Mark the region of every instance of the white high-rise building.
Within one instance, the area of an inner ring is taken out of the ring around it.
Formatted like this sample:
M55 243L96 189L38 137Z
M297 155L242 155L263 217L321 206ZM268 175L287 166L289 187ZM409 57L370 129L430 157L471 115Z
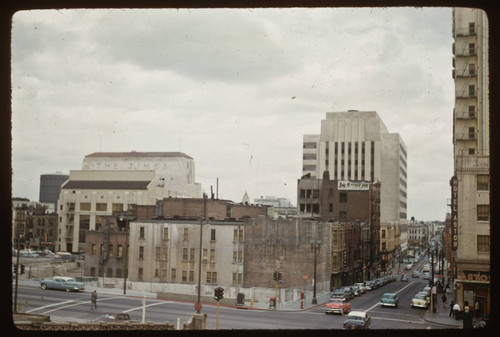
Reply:
M328 112L325 119L321 121L321 133L313 135L303 135L303 167L302 176L321 179L324 171L328 171L331 180L381 182L381 193L380 220L381 224L401 224L406 223L407 213L407 155L406 146L398 133L390 133L376 111L366 111L350 110L345 112ZM401 242L402 250L406 249L405 243Z

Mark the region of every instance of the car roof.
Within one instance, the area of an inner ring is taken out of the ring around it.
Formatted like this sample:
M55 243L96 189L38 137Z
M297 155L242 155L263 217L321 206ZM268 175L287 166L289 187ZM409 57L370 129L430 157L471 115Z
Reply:
M367 315L367 313L362 311L353 311L349 312L348 316L353 316L366 317Z
M384 293L383 296L394 296L397 294L391 293Z
M71 277L57 276L53 278L56 279L62 279L67 281L68 280L73 280L75 279Z

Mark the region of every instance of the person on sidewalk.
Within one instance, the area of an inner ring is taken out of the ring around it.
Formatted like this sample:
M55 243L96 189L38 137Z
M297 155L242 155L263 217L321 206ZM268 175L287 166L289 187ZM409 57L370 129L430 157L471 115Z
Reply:
M442 298L443 304L443 308L445 308L447 301L447 299L445 294L443 291Z
M95 289L91 294L91 310L97 309L97 303L96 305L97 299L97 294Z
M458 303L455 303L453 307L454 316L457 321L459 319L460 307Z
M454 300L453 300L450 302L450 306L449 317L454 317L454 312L453 308L455 303L454 304Z

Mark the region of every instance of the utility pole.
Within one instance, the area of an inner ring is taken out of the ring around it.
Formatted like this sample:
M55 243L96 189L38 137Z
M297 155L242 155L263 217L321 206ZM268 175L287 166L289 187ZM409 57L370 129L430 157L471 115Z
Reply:
M14 309L14 313L17 313L17 306L18 290L18 286L19 268L20 250L19 243L20 239L19 234L19 229L17 225L16 226L16 244L17 248L16 261L15 272L16 276L15 285L15 290Z
M311 249L315 250L314 251L314 267L313 286L313 293L312 304L317 304L316 292L317 276L317 252L322 241L318 240L310 240L311 245Z
M200 221L200 235L199 242L200 240L199 247L199 256L198 277L197 302L195 306L196 311L197 309L197 314L201 313L201 276L202 254L202 238L203 222L205 221L207 214L207 198L206 194L203 195L204 207L204 216Z

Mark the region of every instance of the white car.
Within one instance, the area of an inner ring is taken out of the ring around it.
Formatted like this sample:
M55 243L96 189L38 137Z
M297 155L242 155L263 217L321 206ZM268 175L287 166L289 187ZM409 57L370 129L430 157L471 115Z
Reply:
M367 289L367 288L364 282L360 283L355 283L356 286L358 286L358 289L361 294L366 293Z

